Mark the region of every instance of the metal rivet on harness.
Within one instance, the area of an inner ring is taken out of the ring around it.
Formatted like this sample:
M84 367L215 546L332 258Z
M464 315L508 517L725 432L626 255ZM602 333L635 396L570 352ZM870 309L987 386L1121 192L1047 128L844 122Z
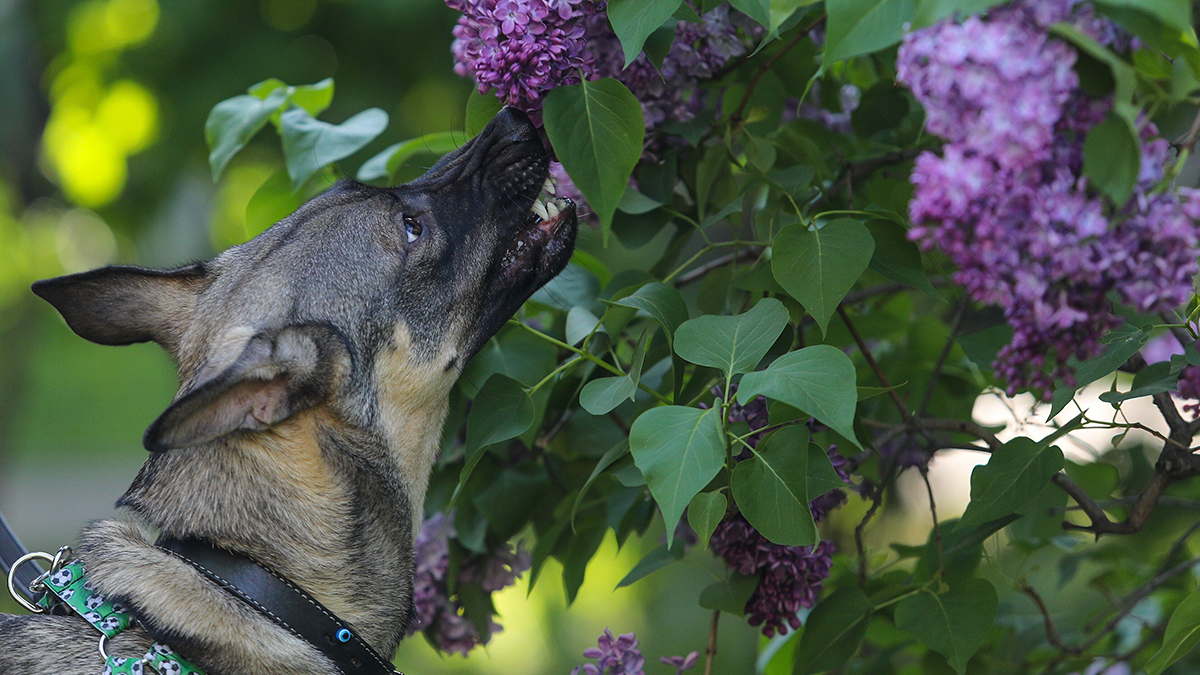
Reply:
M341 628L336 634L337 639L342 643L349 642L352 636L351 631L345 628Z

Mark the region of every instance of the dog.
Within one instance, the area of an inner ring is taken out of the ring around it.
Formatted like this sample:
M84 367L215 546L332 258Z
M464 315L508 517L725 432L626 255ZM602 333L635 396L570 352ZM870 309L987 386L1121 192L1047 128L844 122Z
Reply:
M450 390L468 361L535 291L561 272L571 256L578 224L571 201L544 197L550 159L533 124L521 112L504 108L480 133L412 183L386 189L342 180L257 237L208 261L165 271L117 266L36 282L32 290L56 308L74 333L106 346L155 341L171 354L178 366L179 392L142 439L151 454L118 505L129 518L97 521L83 530L77 551L97 592L131 610L138 624L107 642L108 653L136 657L160 641L212 675L330 675L340 672L327 657L154 543L156 534L196 538L241 554L286 577L330 609L381 654L394 655L412 613L413 540L420 527L428 478L437 453ZM97 650L98 631L77 616L0 615L0 673L100 673L105 666Z

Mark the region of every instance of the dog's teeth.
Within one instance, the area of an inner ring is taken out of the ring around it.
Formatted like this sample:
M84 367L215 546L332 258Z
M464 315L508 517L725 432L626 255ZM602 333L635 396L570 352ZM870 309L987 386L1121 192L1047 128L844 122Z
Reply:
M544 220L550 217L547 207L548 205L536 200L535 201L532 207L532 212Z
M550 195L556 195L556 186L555 182L553 178L548 176L545 180L542 189L543 192Z
M560 211L560 208L556 201L548 201L545 205L545 209L548 214L552 218L558 215Z

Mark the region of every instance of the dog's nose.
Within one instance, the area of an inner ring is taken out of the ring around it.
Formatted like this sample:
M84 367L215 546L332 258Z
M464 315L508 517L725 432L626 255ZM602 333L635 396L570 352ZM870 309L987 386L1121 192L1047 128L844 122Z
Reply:
M525 113L512 107L505 107L498 113L489 124L489 132L499 140L515 143L537 140L538 136L536 128Z

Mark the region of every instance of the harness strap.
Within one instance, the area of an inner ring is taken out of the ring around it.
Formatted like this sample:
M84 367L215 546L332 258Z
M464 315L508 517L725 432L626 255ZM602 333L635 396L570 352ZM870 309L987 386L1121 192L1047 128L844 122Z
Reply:
M200 540L163 537L157 542L158 546L191 565L213 581L325 655L345 675L403 675L344 622L309 594L281 575L243 555L226 550Z
M176 654L171 648L161 643L155 643L140 659L108 655L104 650L105 642L128 628L133 622L133 617L124 606L109 600L103 595L97 592L87 578L84 566L78 559L47 575L41 582L48 592L38 600L38 605L47 610L61 602L101 632L100 653L105 659L105 668L101 675L145 675L144 667L148 665L161 675L205 675L204 671Z

